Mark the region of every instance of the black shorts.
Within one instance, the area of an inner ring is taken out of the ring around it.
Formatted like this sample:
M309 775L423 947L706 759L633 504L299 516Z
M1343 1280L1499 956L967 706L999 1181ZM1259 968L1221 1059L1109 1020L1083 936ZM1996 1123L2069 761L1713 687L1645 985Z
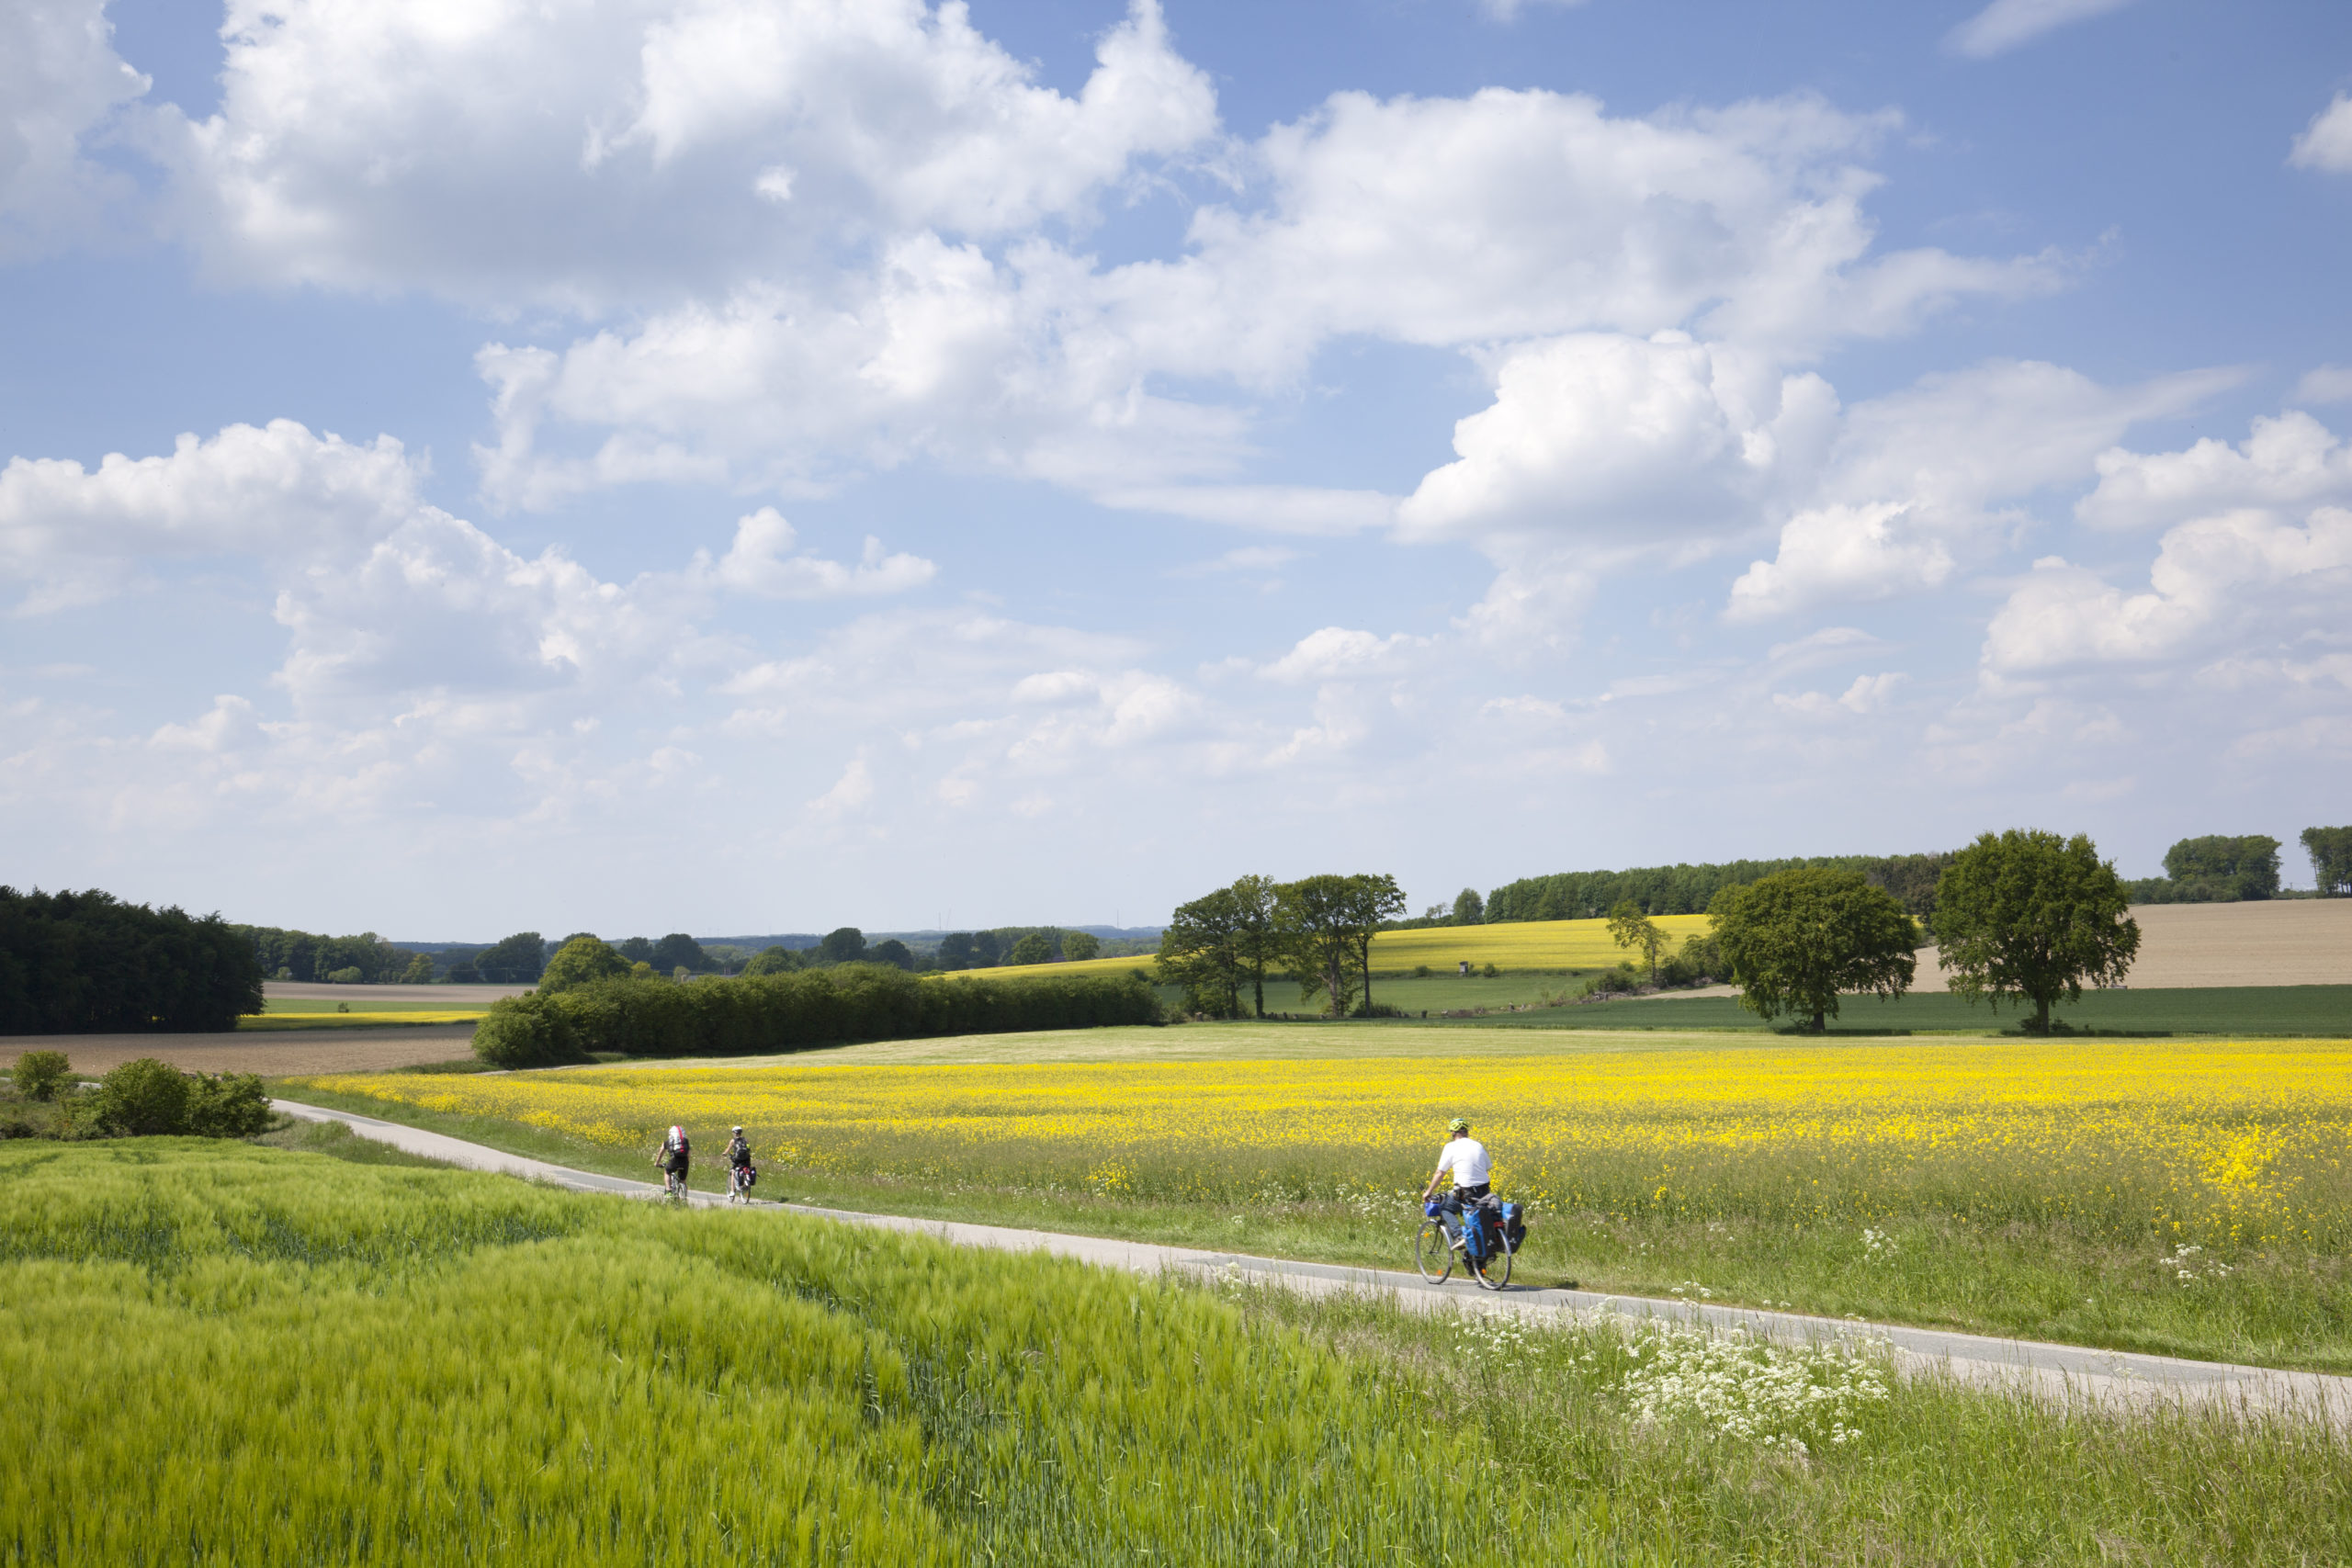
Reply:
M1487 1196L1491 1190L1490 1184L1482 1183L1475 1186L1457 1186L1452 1189L1444 1206L1449 1212L1459 1213Z

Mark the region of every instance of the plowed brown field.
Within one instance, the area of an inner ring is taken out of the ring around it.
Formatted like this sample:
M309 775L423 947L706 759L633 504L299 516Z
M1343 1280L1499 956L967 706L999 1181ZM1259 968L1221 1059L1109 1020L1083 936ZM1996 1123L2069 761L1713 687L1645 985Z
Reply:
M64 1051L76 1072L93 1077L126 1061L142 1057L158 1057L186 1071L257 1073L266 1076L384 1069L449 1060L471 1054L472 1024L371 1030L294 1030L268 1032L32 1036L0 1036L0 1061L12 1066L20 1053L35 1050Z
M2126 982L2134 988L2352 984L2352 899L2300 899L2228 904L2139 906L2131 911L2142 930L2142 945ZM1949 989L1932 947L1919 953L1915 991L1936 992Z

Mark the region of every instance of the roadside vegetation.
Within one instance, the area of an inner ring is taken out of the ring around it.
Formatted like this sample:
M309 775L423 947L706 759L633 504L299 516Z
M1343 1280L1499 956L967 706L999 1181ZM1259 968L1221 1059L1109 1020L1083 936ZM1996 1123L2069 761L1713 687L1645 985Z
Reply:
M1377 1303L1145 1280L1036 1256L981 1252L760 1212L673 1212L460 1172L365 1167L253 1145L154 1141L52 1151L0 1146L0 1378L39 1419L0 1425L0 1556L13 1562L640 1563L644 1562L1238 1563L1875 1564L2341 1562L2352 1550L2345 1434L2291 1411L2113 1413L1893 1376L1882 1360L1583 1323L1551 1329L1476 1314L1415 1319Z
M0 1095L0 1139L43 1138L64 1141L174 1134L215 1138L247 1138L263 1132L274 1122L262 1079L256 1075L186 1073L154 1058L140 1058L116 1066L93 1085L82 1081L62 1052L33 1051L19 1055Z

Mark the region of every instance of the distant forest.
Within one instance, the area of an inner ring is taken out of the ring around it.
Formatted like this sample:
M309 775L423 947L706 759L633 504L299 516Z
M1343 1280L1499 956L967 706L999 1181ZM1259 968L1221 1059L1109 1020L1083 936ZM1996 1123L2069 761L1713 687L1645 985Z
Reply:
M180 908L129 904L96 889L47 894L0 886L0 1034L224 1032L263 1007L262 975L246 942L217 915L192 917Z
M1950 852L1888 856L1836 856L1742 861L1558 874L1519 880L1494 889L1478 908L1474 894L1467 908L1458 898L1456 916L1431 916L1409 924L1450 924L1469 914L1466 924L1598 918L1623 901L1631 901L1647 916L1703 913L1715 893L1725 886L1745 885L1786 869L1820 867L1853 870L1896 897L1915 918L1932 924L1936 886Z

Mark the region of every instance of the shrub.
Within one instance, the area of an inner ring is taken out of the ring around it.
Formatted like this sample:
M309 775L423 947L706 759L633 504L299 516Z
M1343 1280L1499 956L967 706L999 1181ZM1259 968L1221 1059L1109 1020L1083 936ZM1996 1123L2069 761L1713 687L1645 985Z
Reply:
M30 1051L18 1057L14 1069L13 1080L17 1091L27 1099L40 1101L52 1100L60 1089L72 1080L70 1063L65 1054L54 1051Z
M110 1132L135 1136L173 1134L186 1130L190 1089L189 1077L163 1061L140 1057L113 1068L103 1076L93 1110L96 1122Z
M801 966L801 960L793 951L779 945L772 944L754 955L745 965L742 974L748 977L789 973Z
M531 1066L581 1061L592 1051L659 1057L791 1051L842 1042L1158 1022L1159 1009L1150 984L1138 975L922 978L888 965L853 963L824 969L699 981L689 987L635 979L599 981L549 996L521 998L494 1005L475 1033L476 1054L502 1066Z
M357 984L362 982L364 978L363 971L355 965L331 971L325 977L328 982L338 984Z
M1500 978L1501 972L1496 964L1487 961L1480 971L1482 977L1490 978Z
M189 1075L183 1131L197 1136L218 1138L248 1138L267 1131L274 1118L262 1080L256 1074Z
M558 995L530 994L496 1000L476 1028L473 1045L480 1058L506 1069L580 1063L589 1059L578 1043L577 1032L558 998L581 994L577 990ZM582 989L595 990L616 982L595 983ZM644 989L670 991L673 987L654 985Z

